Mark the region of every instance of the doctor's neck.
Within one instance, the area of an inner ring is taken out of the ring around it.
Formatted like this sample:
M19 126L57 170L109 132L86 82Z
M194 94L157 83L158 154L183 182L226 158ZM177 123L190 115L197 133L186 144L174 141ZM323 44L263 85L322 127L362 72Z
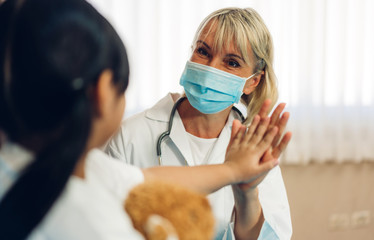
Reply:
M178 108L178 112L181 118L186 131L191 134L198 137L203 138L218 138L227 121L232 107L230 107L220 112L213 114L206 114L202 113L196 109L189 103L188 99L185 99Z

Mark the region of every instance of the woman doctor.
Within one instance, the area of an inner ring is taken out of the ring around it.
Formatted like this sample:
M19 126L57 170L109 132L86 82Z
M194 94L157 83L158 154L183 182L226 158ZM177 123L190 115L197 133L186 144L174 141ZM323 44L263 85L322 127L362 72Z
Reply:
M277 99L276 81L272 66L273 58L273 48L271 36L261 17L252 9L226 8L214 12L207 16L198 29L193 42L193 51L180 80L180 84L184 87L185 95L169 94L149 109L124 121L119 132L114 136L105 149L111 156L141 167L147 167L161 165L190 166L223 163L225 151L230 139L231 127L234 119L239 119L248 125L257 113L264 119ZM230 188L226 187L209 196L217 221L217 237L243 239L290 239L292 231L288 201L280 169L276 167L266 175L256 178L252 183L234 185ZM265 153L261 160L278 158L292 136L290 132L281 137L289 117L288 113L281 114L286 104L280 104L273 112L270 125L279 127L279 133L270 150ZM240 101L247 106L247 119L243 118L237 109L232 106Z

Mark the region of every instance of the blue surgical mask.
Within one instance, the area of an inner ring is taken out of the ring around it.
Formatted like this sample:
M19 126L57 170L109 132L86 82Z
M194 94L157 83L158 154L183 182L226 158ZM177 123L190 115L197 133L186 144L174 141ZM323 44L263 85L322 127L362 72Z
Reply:
M185 68L180 80L180 83L184 88L187 97L191 105L200 112L206 114L213 114L222 111L235 103L239 102L246 81L256 75L256 73L247 78L243 78L218 69L205 65L189 61L187 61Z

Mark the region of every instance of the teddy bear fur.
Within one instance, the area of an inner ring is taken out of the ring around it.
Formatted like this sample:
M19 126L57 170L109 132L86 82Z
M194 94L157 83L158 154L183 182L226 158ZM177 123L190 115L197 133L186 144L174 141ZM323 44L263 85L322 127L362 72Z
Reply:
M157 181L146 181L131 190L125 202L125 209L129 215L135 228L148 240L180 239L181 240L206 240L213 239L214 231L214 219L211 207L206 197L202 195L180 186L168 183Z

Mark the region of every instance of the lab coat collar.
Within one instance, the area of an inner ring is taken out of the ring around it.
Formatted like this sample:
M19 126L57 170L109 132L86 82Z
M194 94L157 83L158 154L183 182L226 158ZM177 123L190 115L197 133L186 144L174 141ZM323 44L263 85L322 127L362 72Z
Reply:
M149 119L159 121L165 122L169 122L170 114L175 102L182 96L182 94L176 93L170 93L160 100L152 107L145 112L145 116Z
M172 127L171 132L169 136L170 138L176 146L179 151L184 158L186 162L183 162L180 164L185 165L186 163L190 166L194 165L191 151L190 150L189 144L186 132L182 121L179 115L178 111L176 111L175 114ZM168 123L169 121L171 112L175 102L184 95L177 93L170 93L163 98L158 102L151 108L145 112L145 117L151 120L158 121ZM175 159L163 158L163 165L175 165Z

